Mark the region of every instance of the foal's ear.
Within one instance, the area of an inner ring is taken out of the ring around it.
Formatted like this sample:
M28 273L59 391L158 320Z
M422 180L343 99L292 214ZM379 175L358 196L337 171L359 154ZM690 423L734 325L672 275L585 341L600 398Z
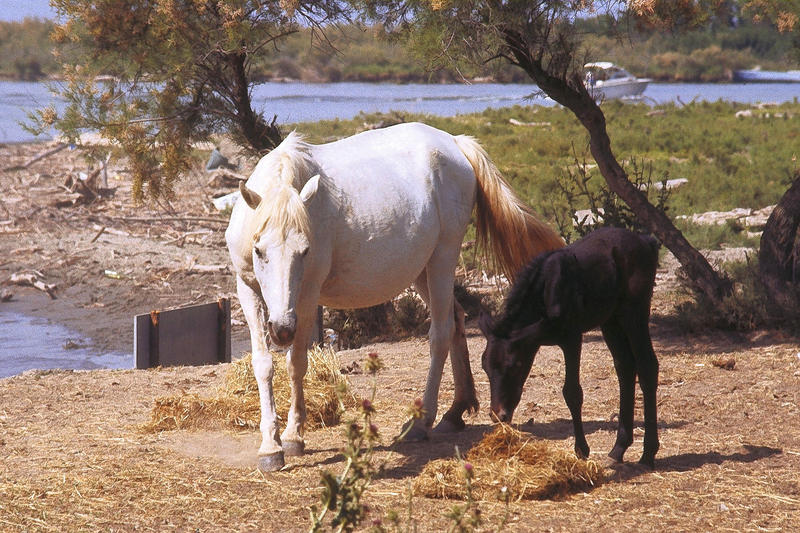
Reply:
M516 330L513 330L510 335L510 339L511 343L515 343L526 339L530 337L534 337L540 335L541 325L541 321L537 321L537 322Z
M579 306L577 290L577 279L579 275L577 258L572 253L563 252L552 258L546 268L547 277L544 290L544 301L547 318L562 318L575 311L576 307Z
M317 174L309 179L301 190L300 195L301 199L304 203L308 203L311 198L315 195L318 189L319 185L320 176L321 175Z
M250 208L254 210L258 207L262 200L261 196L257 193L246 186L244 181L239 181L239 189L242 196L245 201Z
M494 321L490 313L482 306L481 307L478 320L478 324L479 328L485 337L489 337L490 336L494 326Z

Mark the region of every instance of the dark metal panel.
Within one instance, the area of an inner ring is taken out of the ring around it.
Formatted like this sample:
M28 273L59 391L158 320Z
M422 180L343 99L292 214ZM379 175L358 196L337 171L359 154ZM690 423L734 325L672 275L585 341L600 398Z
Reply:
M230 300L221 298L218 302L165 311L154 311L149 314L136 316L135 321L134 343L136 368L148 368L158 366L193 365L202 365L231 361L230 335Z

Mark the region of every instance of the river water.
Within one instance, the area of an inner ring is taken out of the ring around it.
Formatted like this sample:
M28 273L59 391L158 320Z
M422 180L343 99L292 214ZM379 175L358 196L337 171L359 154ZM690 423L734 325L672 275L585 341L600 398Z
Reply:
M5 310L0 303L0 379L33 369L51 369L55 368L79 370L103 368L133 368L133 353L121 352L102 352L92 346L91 340L86 338L62 325L43 318L29 316Z
M533 95L538 91L536 85L502 84L447 84L443 85L405 84L329 83L310 84L299 83L265 83L253 89L254 107L269 116L276 115L281 124L336 119L350 119L362 112L388 112L393 111L450 116L516 105L554 105L551 100ZM131 353L106 353L93 348L91 341L57 323L5 311L0 306L0 379L30 369L68 368L73 369L109 368L131 368L133 359ZM644 94L644 101L651 104L682 103L723 100L742 103L779 102L796 101L800 96L800 84L659 84L650 84ZM46 84L0 81L0 143L32 141L36 139L18 124L33 110L49 105L62 108L64 103L51 95Z
M254 107L270 117L276 114L281 124L336 119L350 119L361 113L397 111L445 116L477 112L487 109L519 105L554 105L550 99L533 96L539 89L534 85L510 84L383 84L353 83L267 83L256 86L253 91ZM800 97L800 84L658 84L649 85L644 94L644 101L651 104L660 104L672 102L711 101L723 100L745 103L792 101ZM34 140L17 122L25 120L28 112L51 104L59 108L64 104L52 96L45 83L0 82L0 142L17 142Z

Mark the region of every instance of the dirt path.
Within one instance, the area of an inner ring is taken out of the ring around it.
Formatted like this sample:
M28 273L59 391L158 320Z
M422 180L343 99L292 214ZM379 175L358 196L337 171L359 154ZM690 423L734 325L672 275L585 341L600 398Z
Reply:
M308 506L318 503L320 471L343 469L341 426L308 433L306 457L291 461L287 471L262 476L254 467L259 437L256 432L171 431L158 434L142 433L137 427L148 420L155 397L182 393L211 394L224 378L225 366L161 369L147 371L33 372L0 381L0 531L303 531L309 529ZM507 528L514 531L655 530L786 531L796 529L800 514L800 346L779 334L687 336L659 318L670 310L671 273L661 269L655 305L654 338L661 365L659 394L660 448L654 472L642 471L631 463L609 469L610 483L559 502L511 502ZM216 188L205 185L209 177L197 169L181 186L173 213L130 206L123 167L112 166L110 186L117 188L115 196L85 205L54 207L67 198L62 183L86 165L75 153L64 151L55 159L34 165L26 171L4 172L0 181L0 282L16 272L35 270L56 287L56 300L31 287L5 286L15 297L1 306L54 318L93 337L101 348L130 350L133 314L233 295L234 285L230 272L199 272L191 266L227 264L223 238L224 224L208 202ZM367 492L366 501L375 519L391 508L406 513L408 488L427 462L471 447L489 427L487 381L479 366L484 340L470 327L469 344L482 410L460 434L377 454L389 467ZM378 351L387 367L378 377L378 425L385 442L401 428L407 406L422 393L428 357L426 339L418 338L341 352L342 365L362 360L368 351ZM547 347L537 357L515 420L526 431L566 449L572 449L571 423L561 395L563 361L557 350ZM593 460L603 461L613 442L616 426L617 386L608 352L597 334L588 334L582 369L585 426ZM421 531L441 531L449 526L446 514L454 503L415 496L410 510ZM0 161L22 164L44 149L41 145L0 146ZM505 513L502 503L481 501L485 531L494 530ZM446 371L440 405L452 400L452 380ZM355 389L365 394L371 385L365 376L351 376ZM641 452L641 431L626 458L634 462ZM242 324L233 328L240 350L247 338ZM637 423L641 425L641 398L637 398ZM242 320L236 304L233 319Z

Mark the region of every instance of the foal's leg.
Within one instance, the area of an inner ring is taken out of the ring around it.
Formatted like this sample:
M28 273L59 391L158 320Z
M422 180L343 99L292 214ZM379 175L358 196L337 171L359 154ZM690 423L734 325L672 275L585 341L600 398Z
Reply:
M657 394L659 363L653 349L648 326L647 314L641 313L633 324L628 330L628 334L635 358L636 372L639 377L639 384L643 394L644 414L644 426L645 430L643 452L639 462L654 469L654 459L659 447L657 416Z
M617 462L622 462L624 454L633 441L633 429L636 369L633 354L625 329L618 323L617 318L613 317L602 326L603 337L611 352L619 384L619 394L620 398L618 431L615 444L608 456Z
M562 392L567 405L570 411L573 423L575 442L574 448L577 456L581 458L588 458L590 450L585 437L582 421L582 414L583 392L580 383L580 362L582 338L581 333L560 345L565 357L565 380Z
M262 434L262 442L258 452L258 468L263 471L272 471L277 470L284 466L284 456L278 434L278 429L272 382L274 372L272 357L268 349L266 329L265 325L266 309L260 294L248 285L241 277L237 275L237 291L241 306L250 330L252 353L252 364L259 391L261 416L260 425L260 430Z
M465 332L465 313L461 305L454 298L453 303L454 328L449 350L455 389L455 396L452 405L444 415L436 428L436 432L445 432L462 430L465 426L462 416L465 411L476 412L479 406L470 365L469 355ZM426 271L423 271L413 285L426 304L430 307Z

